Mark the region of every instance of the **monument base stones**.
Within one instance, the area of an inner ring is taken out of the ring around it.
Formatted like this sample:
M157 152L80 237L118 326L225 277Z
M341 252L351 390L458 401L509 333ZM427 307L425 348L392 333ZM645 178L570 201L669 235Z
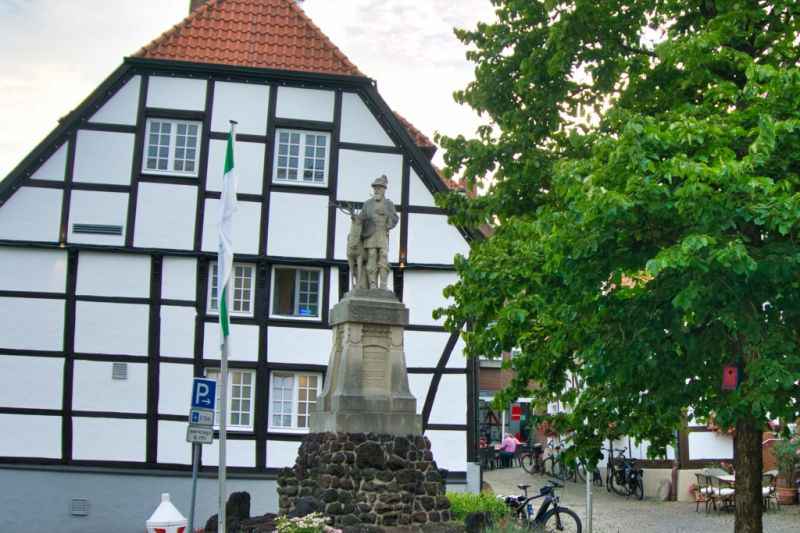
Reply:
M427 438L419 435L403 436L371 433L324 432L308 434L303 438L294 467L281 469L278 480L280 514L295 515L298 508L307 507L322 512L331 519L332 525L348 529L352 526L416 528L450 521L450 504L445 495L445 483L446 471L438 469Z

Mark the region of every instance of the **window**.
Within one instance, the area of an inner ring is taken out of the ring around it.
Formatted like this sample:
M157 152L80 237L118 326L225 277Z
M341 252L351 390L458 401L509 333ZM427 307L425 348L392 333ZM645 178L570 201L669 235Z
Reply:
M199 160L199 140L201 128L201 122L159 119L148 119L146 125L146 138L143 161L143 172L173 175L197 176L197 164Z
M321 270L313 268L309 269L290 267L275 267L273 271L272 294L272 316L295 318L307 318L311 319L320 317Z
M231 278L233 282L232 284L231 307L229 311L230 315L253 316L254 276L255 269L253 265L240 263L234 263ZM219 308L218 269L217 263L212 263L210 267L208 311L209 314L219 314Z
M274 182L283 183L313 185L325 185L327 181L327 154L330 135L326 133L289 130L280 130L276 131L276 149L274 175Z
M253 426L253 394L255 379L254 372L249 370L229 369L227 393L228 397L227 429L234 430L252 430ZM218 385L215 406L214 428L219 428L220 387ZM220 373L218 369L205 371L207 378L215 380L219 384Z
M308 429L310 413L316 409L317 398L321 388L322 380L321 374L313 373L290 373L276 372L271 375L270 408L270 428L275 429L302 430Z

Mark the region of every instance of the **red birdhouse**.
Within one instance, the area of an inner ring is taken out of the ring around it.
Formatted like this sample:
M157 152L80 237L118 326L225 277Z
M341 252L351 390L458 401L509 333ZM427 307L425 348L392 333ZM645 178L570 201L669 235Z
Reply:
M736 389L739 383L739 369L737 365L724 365L723 367L722 390L731 391Z

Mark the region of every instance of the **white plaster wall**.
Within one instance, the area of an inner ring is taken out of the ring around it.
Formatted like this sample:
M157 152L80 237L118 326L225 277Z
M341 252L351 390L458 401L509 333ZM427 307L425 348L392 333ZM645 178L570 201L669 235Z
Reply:
M321 90L290 87L278 87L276 117L329 122L333 122L334 92Z
M192 445L186 442L186 435L188 424L185 422L163 421L159 421L158 426L157 455L157 461L161 464L192 464Z
M352 222L349 216L337 210L336 215L336 226L334 232L334 257L337 259L346 260L347 237L351 227ZM398 225L389 232L389 262L399 262L400 247L400 221ZM392 275L389 278L389 288L392 288Z
M647 455L650 445L650 441L644 441L638 444L631 440L631 452L632 456L642 460L649 459ZM676 459L675 450L672 446L667 446L665 459L672 460Z
M340 141L375 145L394 146L394 144L362 100L360 96L354 93L344 93L342 100L342 119Z
M432 379L432 374L418 374L414 373L412 374L408 374L409 388L413 396L416 398L417 402L416 410L417 414L422 414L422 412Z
M76 294L85 295L131 297L150 297L150 257L142 255L87 252L81 252L79 258L76 290Z
M228 347L230 361L242 361L255 362L258 358L258 350L259 326L243 324L239 324L231 323ZM212 323L205 323L204 336L204 358L208 360L220 360L220 328L218 322Z
M410 323L420 325L442 325L445 319L433 320L432 311L437 308L445 306L448 302L441 293L444 287L456 281L457 277L455 272L447 271L408 271L404 272L404 303L409 307Z
M142 420L114 419L110 418L90 418L74 417L73 422L73 459L80 460L133 461L142 462L146 460L146 422Z
M237 141L234 148L235 156L235 172L237 176L237 193L244 194L261 194L264 177L264 167L265 145L260 143ZM207 191L221 191L227 145L227 141L221 140L210 140L207 180Z
M456 228L448 224L446 215L409 213L408 262L413 263L453 264L455 254L459 253L465 256L469 256L469 246L466 241Z
M193 258L177 257L164 257L162 264L162 298L166 299L187 300L195 300L196 296L196 278L197 260Z
M0 239L4 239L24 241L39 241L58 242L59 238L62 201L62 190L26 187L21 187L8 200L4 205L0 206Z
M64 300L0 297L0 348L45 350L58 351L63 350L64 315L65 305Z
M35 179L55 181L63 181L65 177L65 169L68 143L65 143L53 153L34 173L30 179Z
M134 246L141 247L193 250L196 212L196 200L197 190L194 185L179 185L152 183L139 183L134 238Z
M404 338L404 344L407 366L411 368L415 367L424 368L434 368L437 364L450 335L448 332L415 331L405 331Z
M340 150L339 155L337 199L341 201L364 201L372 195L372 182L381 175L386 175L388 179L388 187L385 194L395 205L399 205L401 200L402 170L403 157L399 154L391 154L366 152L351 150Z
M161 363L159 370L159 391L158 412L161 414L184 415L188 416L190 408L192 381L193 383L193 364L185 364Z
M138 105L141 81L141 76L135 75L90 118L89 122L128 125L136 125L138 110Z
M0 251L0 290L47 292L63 293L65 290L67 253L62 250L8 248L2 247Z
M161 306L161 315L160 356L193 358L196 311L194 307Z
M429 430L424 433L431 440L431 449L435 460L439 468L443 468L455 472L459 471L462 472L466 470L466 431L449 431Z
M75 348L76 352L89 353L129 355L147 355L148 325L148 317L149 309L148 305L78 301L76 305Z
M218 82L214 86L214 90L211 126L211 131L226 132L230 131L230 120L237 121L237 133L245 134L266 135L269 94L269 87L264 85L258 85L230 82ZM217 168L212 165L208 168Z
M457 368L462 369L467 367L467 357L464 351L466 347L462 337L459 334L459 339L457 340L447 364L446 368L450 369L453 368Z
M129 195L125 193L74 190L71 195L70 208L68 242L120 246L124 245L124 241L127 222L128 203ZM104 235L78 234L72 233L72 226L77 223L82 224L95 224L118 225L122 227L122 235Z
M0 425L3 429L3 435L0 439L0 456L46 458L61 458L61 417L51 416L16 415L0 414Z
M409 199L410 205L417 206L435 207L436 206L433 193L431 193L423 182L421 178L412 167L410 170L409 191Z
M466 376L462 374L444 374L441 378L433 405L430 417L429 422L433 424L466 424L466 403L467 399L466 384Z
M688 434L689 446L689 458L692 460L711 459L728 458L733 457L733 439L729 436L720 436L712 431L707 432L692 432Z
M61 409L62 403L63 375L64 358L35 357L8 355L0 355L0 405L8 407L51 409Z
M255 467L255 442L251 440L234 440L228 439L226 442L226 465L232 467ZM215 438L211 444L203 445L202 464L205 466L218 466L219 462L219 441ZM294 462L294 458L292 458L292 465Z
M329 297L330 307L334 307L332 306L339 302L339 268L334 266L330 267L330 278ZM349 286L345 286L345 292L349 291ZM323 276L324 278L324 271Z
M238 200L237 204L238 208L234 215L233 224L233 247L235 253L258 254L258 249L261 224L261 203ZM202 250L215 252L218 250L219 236L217 224L220 200L216 199L206 199L202 243Z
M270 327L268 337L268 359L270 363L296 363L301 360L304 364L313 364L328 365L329 357L332 344L331 331L326 329L303 329L284 327Z
M78 182L126 185L130 184L135 135L128 133L78 130L76 149L73 171L73 181Z
M206 91L207 82L203 80L173 77L150 76L146 103L146 107L203 111L205 109Z
M147 365L143 363L127 363L127 379L112 379L112 373L113 363L104 361L89 361L75 360L74 369L73 409L79 411L95 411L137 413L146 413L147 387Z
M267 255L290 257L314 258L325 257L327 241L327 227L328 197L315 195L283 193L272 193L270 202Z
M266 465L269 468L289 467L293 466L300 446L300 442L267 440Z

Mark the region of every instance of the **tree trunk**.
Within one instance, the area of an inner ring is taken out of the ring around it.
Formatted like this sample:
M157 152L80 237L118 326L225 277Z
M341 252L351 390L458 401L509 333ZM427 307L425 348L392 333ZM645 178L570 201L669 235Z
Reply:
M761 488L763 463L762 454L762 424L755 420L748 418L737 420L734 437L734 463L736 478L735 533L762 533L762 503Z

